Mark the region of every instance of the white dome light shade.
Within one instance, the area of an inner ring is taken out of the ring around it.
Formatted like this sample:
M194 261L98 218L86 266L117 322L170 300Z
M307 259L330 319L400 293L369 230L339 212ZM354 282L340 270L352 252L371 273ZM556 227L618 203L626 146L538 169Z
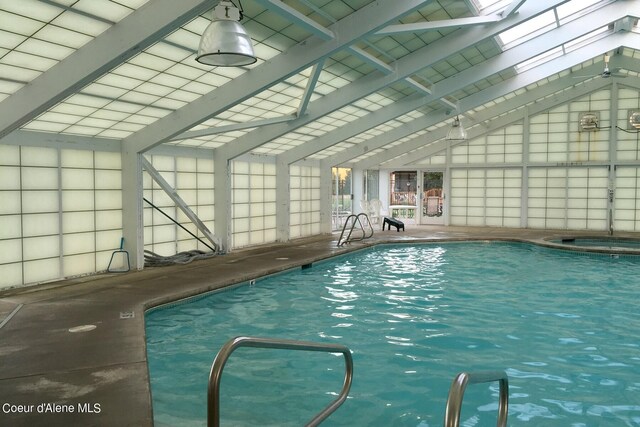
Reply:
M214 20L206 29L201 38L196 60L201 63L214 66L240 66L253 64L257 61L250 38L240 23L232 20Z

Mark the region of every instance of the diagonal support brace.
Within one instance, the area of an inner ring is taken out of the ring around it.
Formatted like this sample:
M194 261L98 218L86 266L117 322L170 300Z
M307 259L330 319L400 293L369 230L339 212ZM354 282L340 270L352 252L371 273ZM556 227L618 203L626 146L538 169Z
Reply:
M222 252L222 248L220 242L197 216L177 193L151 164L143 155L142 158L142 166L156 182L183 212L196 226L211 243L212 243L216 253Z

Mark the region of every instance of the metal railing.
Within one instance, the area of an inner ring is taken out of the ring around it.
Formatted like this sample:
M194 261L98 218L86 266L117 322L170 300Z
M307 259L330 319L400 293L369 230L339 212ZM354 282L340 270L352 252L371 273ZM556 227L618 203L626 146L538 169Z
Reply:
M346 219L339 238L338 241L337 246L341 246L349 242L354 241L358 241L366 239L372 237L374 232L371 223L367 214L363 213L356 214L358 215L353 214L349 215ZM354 230L357 223L362 233L362 237L356 238L351 237ZM365 228L360 219L361 217L366 219L366 223L369 229L369 233L365 232ZM350 219L352 220L350 228L348 233L346 237L344 237L345 231L349 224Z
M499 399L497 427L506 427L507 423L508 407L508 378L506 373L502 371L486 371L488 372L462 373L458 374L452 383L447 401L445 414L444 427L458 427L459 423L463 397L467 384L474 384L498 381L500 386L499 391Z
M248 337L240 337L229 340L221 349L216 356L212 365L208 385L207 408L207 427L220 427L220 397L219 393L222 371L230 355L239 347L250 347L307 351L337 353L343 353L345 360L345 375L342 389L337 398L333 401L312 419L306 426L311 427L317 426L339 407L347 398L351 386L353 375L353 362L351 352L347 347L342 345L279 339Z

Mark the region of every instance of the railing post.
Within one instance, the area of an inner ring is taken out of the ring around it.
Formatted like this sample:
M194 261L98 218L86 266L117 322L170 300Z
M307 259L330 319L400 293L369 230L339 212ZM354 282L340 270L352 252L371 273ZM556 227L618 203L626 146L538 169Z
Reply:
M337 398L333 401L319 413L308 423L306 427L314 427L318 425L339 407L347 398L353 378L353 362L351 352L347 347L342 345L278 339L247 337L240 336L226 342L216 356L211 368L208 386L207 405L207 427L220 427L220 406L219 391L222 372L229 357L238 347L247 347L281 349L337 353L342 353L345 359L345 375L342 389Z
M449 393L445 413L444 427L459 427L459 422L464 392L468 384L474 384L498 381L500 386L499 391L499 401L497 427L506 427L507 423L508 407L508 377L506 373L502 371L488 371L490 372L462 373L458 374L453 381Z

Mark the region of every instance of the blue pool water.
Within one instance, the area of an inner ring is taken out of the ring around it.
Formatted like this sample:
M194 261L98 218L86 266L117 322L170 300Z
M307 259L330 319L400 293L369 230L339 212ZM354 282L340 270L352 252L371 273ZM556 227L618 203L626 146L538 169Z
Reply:
M550 240L551 242L573 246L586 247L598 247L612 249L640 249L640 239L629 239L607 238L589 238L579 237L581 238L561 239Z
M239 335L344 343L353 351L354 379L350 397L322 426L441 426L449 386L456 373L463 371L506 370L510 383L509 426L589 427L594 426L640 426L640 312L637 301L640 257L586 255L523 244L479 242L388 246L350 254L309 268L261 279L253 286L245 285L149 312L145 318L155 426L205 426L207 378L214 356L226 340ZM223 426L300 426L309 420L339 393L345 368L342 355L242 348L232 354L222 377L221 417ZM464 400L461 426L496 426L498 384L469 385Z

